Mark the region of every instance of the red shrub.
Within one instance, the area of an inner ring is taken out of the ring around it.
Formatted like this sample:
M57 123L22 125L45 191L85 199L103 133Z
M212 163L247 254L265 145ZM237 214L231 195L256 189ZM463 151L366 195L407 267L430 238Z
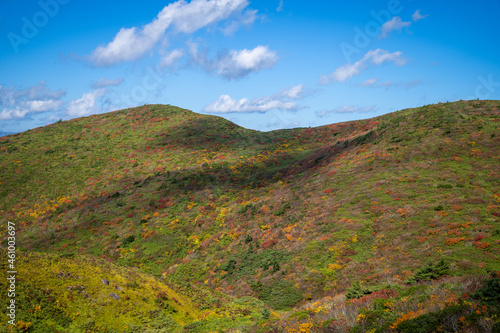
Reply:
M263 242L262 244L262 248L266 249L273 246L278 243L276 242L279 241L275 238L268 240Z

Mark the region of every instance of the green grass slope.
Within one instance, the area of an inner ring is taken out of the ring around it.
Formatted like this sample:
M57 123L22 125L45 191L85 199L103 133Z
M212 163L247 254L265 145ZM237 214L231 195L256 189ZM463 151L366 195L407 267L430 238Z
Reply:
M403 110L371 119L341 123L314 128L259 132L245 129L219 117L201 115L171 106L151 105L62 122L0 139L0 205L2 238L6 238L7 221L16 222L20 278L25 286L48 304L47 297L65 304L77 302L79 310L73 307L40 307L30 300L18 316L25 324L15 329L36 332L53 329L74 332L140 330L206 332L225 331L398 331L412 332L412 323L421 319L431 323L426 332L432 332L453 317L459 329L494 328L498 304L485 304L473 295L495 289L496 278L486 279L500 270L499 101L463 101ZM80 291L75 301L73 276L81 276L89 298ZM113 282L120 300L109 298L112 288L99 282L103 278ZM111 319L113 311L124 314L121 320ZM68 270L72 279L57 277ZM136 298L138 288L149 296ZM106 278L108 268L117 278Z

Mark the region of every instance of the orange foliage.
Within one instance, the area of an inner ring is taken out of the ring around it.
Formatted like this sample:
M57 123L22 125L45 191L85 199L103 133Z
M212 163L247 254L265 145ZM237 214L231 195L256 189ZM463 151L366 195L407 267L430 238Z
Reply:
M416 312L412 311L410 311L406 313L401 316L391 325L390 324L390 328L395 329L396 329L399 324L404 321L415 318L419 316L423 313L423 310L420 310Z
M157 233L155 232L157 231L151 230L147 232L146 231L142 232L141 235L143 238L147 238L152 236Z
M490 243L478 241L474 241L473 244L476 248L480 249L484 249L489 247L490 245Z
M459 237L461 238L450 238L445 240L445 244L450 246L453 245L454 245L460 242L460 241L464 241L464 237Z
M429 230L427 231L427 235L432 235L437 234L440 230L441 232L441 228L434 228L436 229Z

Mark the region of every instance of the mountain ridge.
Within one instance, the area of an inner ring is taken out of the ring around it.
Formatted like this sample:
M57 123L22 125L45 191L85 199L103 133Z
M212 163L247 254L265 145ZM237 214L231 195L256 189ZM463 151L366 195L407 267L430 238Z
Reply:
M342 319L331 310L318 310L318 318L313 323L305 317L288 321L278 311L289 311L292 307L309 308L309 301L317 300L320 307L359 285L369 294L386 293L386 281L401 289L412 278L418 280L419 270L443 258L450 267L446 275L459 284L473 276L483 276L499 271L499 153L498 122L500 118L498 101L461 101L407 109L369 119L332 124L318 127L261 132L246 129L219 117L201 115L172 106L150 105L61 122L0 139L0 157L1 173L0 210L5 221L12 220L20 225L18 242L22 251L66 258L97 257L122 267L139 268L141 272L168 283L205 313L189 310L198 317L199 332L261 323L299 327L307 322L318 331ZM172 310L171 304L152 317L170 316L175 321L168 324L190 326ZM169 304L173 297L156 295L155 304ZM73 327L84 327L86 322L73 319ZM351 310L358 316L364 312L360 307ZM388 325L394 323L398 317L387 317ZM225 312L224 318L216 317L215 311ZM124 290L132 296L133 287ZM402 302L393 296L396 305Z

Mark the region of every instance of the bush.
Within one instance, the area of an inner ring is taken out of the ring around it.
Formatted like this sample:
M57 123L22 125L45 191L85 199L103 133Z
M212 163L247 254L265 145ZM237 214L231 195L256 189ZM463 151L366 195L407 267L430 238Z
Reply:
M373 293L373 290L372 290L368 288L362 287L359 281L355 281L357 282L352 283L351 287L347 288L347 290L345 296L347 300L353 299L357 299L369 294Z
M488 280L482 288L472 295L473 298L479 300L487 305L496 307L500 307L500 278L495 277Z
M455 304L438 311L425 314L418 317L401 322L397 327L398 331L405 333L429 333L438 331L451 332L462 332L461 328L462 324L459 318L464 317L464 312L467 308L467 306L462 304Z
M287 209L291 207L290 203L286 202L281 209L280 209L274 213L275 216L279 216L283 215L286 211Z
M449 273L450 265L443 260L441 260L435 265L429 264L417 271L414 276L411 277L406 280L406 284L411 284L415 283L419 281L428 281L436 279L440 277Z
M228 275L231 275L234 271L235 270L237 261L236 260L234 257L232 257L224 264L220 266L220 270L226 271Z
M284 280L280 280L269 285L264 285L259 281L251 285L252 288L260 299L274 309L281 310L289 308L293 306L299 302L302 298L301 292L297 290L292 282Z
M123 240L122 245L124 246L129 244L135 241L135 237L136 236L132 235L130 236L129 236Z
M437 318L435 313L428 313L430 314L425 314L413 319L407 320L400 323L397 327L399 332L408 333L422 333L433 332L438 328L439 324L438 318Z

